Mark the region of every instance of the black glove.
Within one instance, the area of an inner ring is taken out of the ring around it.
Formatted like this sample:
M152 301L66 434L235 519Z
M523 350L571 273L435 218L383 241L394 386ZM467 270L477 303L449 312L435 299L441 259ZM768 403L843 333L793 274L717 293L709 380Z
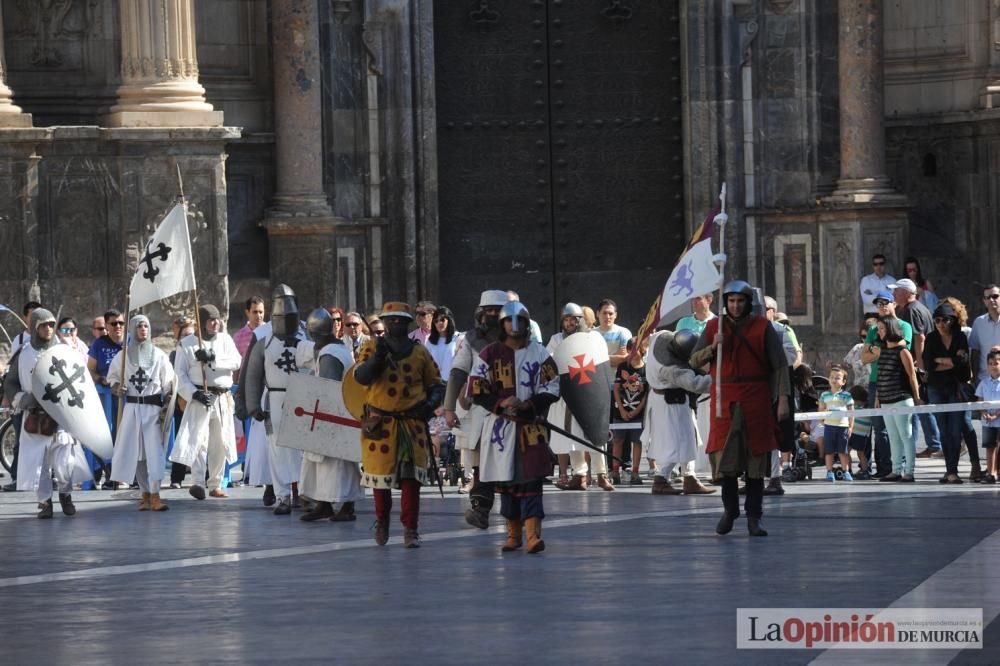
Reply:
M194 400L202 404L207 408L211 408L217 400L218 395L202 390L197 390L193 395Z
M200 348L195 351L195 358L200 362L205 363L209 363L213 362L216 358L215 352L211 349L206 349Z
M257 421L264 421L268 416L268 412L261 409L255 409L251 414L252 418Z

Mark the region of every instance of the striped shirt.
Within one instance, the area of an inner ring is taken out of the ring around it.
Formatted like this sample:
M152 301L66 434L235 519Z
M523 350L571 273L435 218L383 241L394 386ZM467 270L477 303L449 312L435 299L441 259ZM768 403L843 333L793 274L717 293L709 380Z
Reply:
M892 404L912 397L908 379L900 357L903 347L883 347L878 360L878 371L876 383L877 394L880 404Z

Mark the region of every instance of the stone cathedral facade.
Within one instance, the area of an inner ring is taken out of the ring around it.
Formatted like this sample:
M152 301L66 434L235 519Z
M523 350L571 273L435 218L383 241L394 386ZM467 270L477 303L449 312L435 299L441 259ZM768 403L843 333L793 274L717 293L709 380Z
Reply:
M716 205L720 184L727 182L727 278L745 277L779 299L812 357L832 356L850 340L861 313L856 286L875 252L885 253L897 278L905 255L917 255L940 295L957 295L979 311L979 285L999 281L997 203L1000 186L1000 0L48 0L1 0L3 66L0 81L0 300L15 308L32 296L84 319L114 304L121 308L145 239L184 186L202 301L216 302L239 326L242 299L285 280L307 308L322 303L370 312L385 299L427 299L450 305L466 328L481 288L515 288L548 335L564 302L618 301L622 324L637 327L694 228ZM192 307L190 296L180 296L149 309L157 326Z

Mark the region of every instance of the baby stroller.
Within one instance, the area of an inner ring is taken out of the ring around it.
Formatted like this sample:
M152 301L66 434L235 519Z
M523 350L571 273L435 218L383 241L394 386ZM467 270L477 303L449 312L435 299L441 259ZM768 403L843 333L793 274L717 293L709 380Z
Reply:
M450 486L456 486L462 478L462 472L460 464L460 454L455 445L456 440L454 435L450 431L439 434L440 442L440 456L438 460L439 466L439 470L442 480L447 479Z
M791 457L790 466L784 469L782 473L782 480L788 482L802 481L807 479L811 480L813 475L807 448L809 444L815 444L810 442L807 437L804 441L801 437L795 442L795 447ZM814 457L818 458L817 452L814 449Z

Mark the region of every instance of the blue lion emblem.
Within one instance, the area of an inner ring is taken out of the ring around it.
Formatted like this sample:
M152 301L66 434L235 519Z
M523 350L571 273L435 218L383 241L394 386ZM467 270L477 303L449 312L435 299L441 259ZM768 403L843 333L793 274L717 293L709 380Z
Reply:
M668 288L672 290L672 295L677 296L686 291L685 297L692 297L694 292L692 284L694 276L694 272L690 269L694 260L690 260L685 264L680 264L676 278L669 284Z

